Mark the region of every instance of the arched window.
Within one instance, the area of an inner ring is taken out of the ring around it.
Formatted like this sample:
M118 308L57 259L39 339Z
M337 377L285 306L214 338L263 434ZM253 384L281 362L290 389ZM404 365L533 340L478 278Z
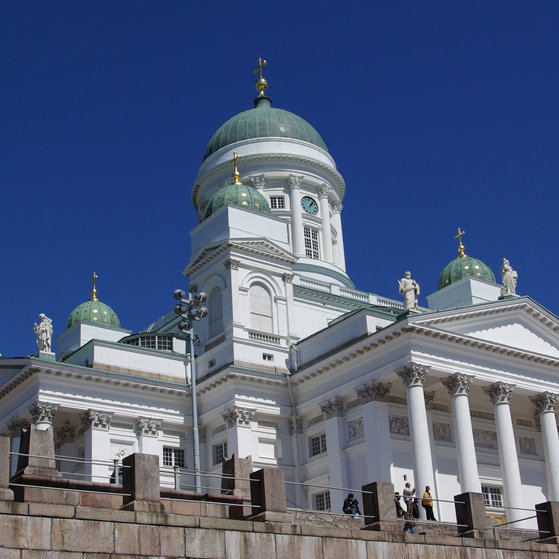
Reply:
M220 288L214 288L211 292L208 300L209 338L211 339L219 335L223 330L223 321L222 298Z
M272 307L272 302L270 294L266 288L262 285L257 283L251 286L249 293L250 303L251 325L252 329L270 333L273 332Z

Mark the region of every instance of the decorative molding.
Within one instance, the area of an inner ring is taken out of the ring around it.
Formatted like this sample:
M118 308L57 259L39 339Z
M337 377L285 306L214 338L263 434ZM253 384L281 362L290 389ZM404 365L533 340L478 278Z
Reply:
M498 450L498 442L496 432L482 429L473 428L473 433L474 441L475 445L485 448L493 449Z
M345 407L346 411L350 410L362 405L362 403L361 399L357 398L347 403Z
M452 433L450 424L446 423L438 422L433 422L432 427L433 425L433 434L436 441L448 442L452 442Z
M509 384L500 381L489 386L483 387L484 392L489 396L491 403L495 405L504 404L510 404L510 396L514 389L515 385Z
M226 260L224 263L225 268L229 270L238 270L240 264L240 260L229 258L231 259Z
M410 436L409 422L408 417L404 416L395 416L389 415L389 423L390 433L394 434Z
M385 402L392 386L392 383L370 382L354 389L358 396L361 404L364 404L375 401L380 402Z
M493 413L486 412L478 410L474 410L470 409L470 414L472 418L476 418L494 421L495 417Z
M271 421L267 420L258 420L258 425L259 427L272 428L278 430L280 425L276 422Z
M441 380L442 384L448 389L450 396L468 395L470 391L470 386L474 379L473 376L460 373L456 373L452 375Z
M307 428L311 427L315 425L324 421L325 419L324 415L322 414L320 414L308 420L307 424Z
M254 418L256 413L256 409L234 406L234 407L221 413L221 414L227 425L227 429L237 426L250 426L250 421Z
M359 416L359 418L348 422L348 437L350 441L358 439L364 437L364 427L363 418Z
M516 421L517 425L525 427L528 427L533 428L534 426L533 422L530 420L525 419L521 418L517 418Z
M303 419L300 417L296 417L294 422L294 418L292 417L289 422L290 434L291 435L298 434L302 434L303 430Z
M212 430L212 436L213 436L227 430L227 425L224 423L219 425Z
M162 427L162 420L158 419L151 418L145 417L138 417L136 425L137 434L141 436L146 436L157 437Z
M109 431L111 424L112 417L113 413L108 413L97 411L98 410L89 409L80 416L81 421L83 425L86 429L93 429L105 431Z
M331 419L335 417L342 417L344 411L343 402L340 397L336 397L319 405L322 413L327 420Z
M550 412L555 413L558 404L559 396L550 392L544 392L533 396L529 396L529 400L536 406L537 414L547 413Z
M536 448L536 442L534 438L528 437L519 437L519 445L520 453L526 455L537 456L538 454Z
M43 402L35 401L29 410L31 417L31 421L33 424L44 423L52 424L53 419L59 406L54 404Z
M400 368L395 371L396 373L407 387L416 386L423 386L425 377L430 370L430 366L426 366L418 364L412 362L412 363Z

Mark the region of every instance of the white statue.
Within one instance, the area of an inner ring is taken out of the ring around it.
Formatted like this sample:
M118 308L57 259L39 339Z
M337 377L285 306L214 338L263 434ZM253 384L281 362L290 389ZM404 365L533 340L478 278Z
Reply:
M501 290L502 295L516 295L516 286L518 274L512 267L507 259L503 257L503 261L501 269L501 275L503 286Z
M43 313L39 314L40 324L34 323L34 331L37 337L37 344L40 352L51 352L51 345L52 335L53 331L52 320Z
M405 277L399 280L399 291L404 297L404 310L418 310L418 296L420 292L420 288L418 283L415 280L411 279L411 272L405 272Z

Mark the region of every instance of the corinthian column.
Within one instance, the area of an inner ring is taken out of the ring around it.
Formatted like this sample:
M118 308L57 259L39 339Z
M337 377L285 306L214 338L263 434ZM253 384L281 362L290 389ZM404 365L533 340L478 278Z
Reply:
M558 395L549 392L545 392L529 398L536 407L539 416L543 442L546 471L546 475L548 486L547 499L550 501L559 501L559 475L557 475L557 469L559 462L559 438L555 413L558 401Z
M323 185L317 189L318 197L319 195L320 210L322 221L322 243L324 250L324 258L326 262L333 263L332 239L331 230L331 224L329 207L328 196L328 186Z
M303 177L299 176L289 175L288 182L290 189L290 200L292 219L292 250L296 256L305 256L304 236L301 201L301 193L300 189Z
M422 494L425 487L435 485L433 464L425 399L423 384L426 375L430 367L411 363L395 371L407 387L407 399L409 422L415 469L415 482L417 489L417 495Z
M515 437L510 409L510 396L515 386L502 382L498 382L485 388L484 389L494 407L494 411L501 468L503 480L503 493L505 507L511 507L506 510L507 521L517 521L528 516L527 511L517 510L525 506L522 496L522 486ZM520 528L526 526L521 522L517 522L511 527Z
M481 492L481 486L479 478L470 412L468 395L473 378L467 375L456 373L441 381L447 388L452 399L453 422L458 458L459 480L462 492Z

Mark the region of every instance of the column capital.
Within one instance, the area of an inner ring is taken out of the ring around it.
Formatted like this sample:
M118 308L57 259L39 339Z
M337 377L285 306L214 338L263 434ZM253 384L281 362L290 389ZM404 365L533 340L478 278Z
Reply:
M24 431L29 429L30 425L29 421L22 419L17 418L13 418L7 423L7 427L10 432L10 436L14 437Z
M288 177L288 184L291 190L296 189L300 189L301 186L304 178L304 176L299 176L291 175L291 173Z
M98 430L109 431L110 426L112 418L113 413L107 413L91 409L90 409L83 413L80 417L82 423L86 428L90 428Z
M282 279L284 283L293 283L294 274L292 273L285 273L283 274L282 275Z
M418 364L412 362L405 366L400 368L395 371L396 373L407 387L414 386L423 386L425 376L426 376L431 367Z
M225 268L229 270L238 270L240 262L240 260L229 258L231 259L226 260L224 263Z
M256 409L235 406L221 413L222 417L227 424L228 429L238 425L246 426L250 426L250 422L254 417L256 413Z
M529 400L534 404L539 415L550 412L555 413L559 399L559 395L549 392L544 392L533 396L529 396Z
M374 401L379 401L384 402L390 391L392 383L370 382L354 389L362 404L368 403Z
M326 198L328 197L329 187L325 184L321 184L321 185L317 187L317 193L319 198Z
M339 417L343 416L343 402L340 397L336 397L319 405L321 410L321 411L327 420L335 417Z
M158 436L160 430L162 426L162 420L152 418L144 417L138 417L136 425L137 433L142 436Z
M336 202L332 204L331 205L331 206L333 213L338 214L340 214L342 210L342 204L337 202Z
M290 420L289 424L290 430L290 435L297 434L301 434L303 431L303 419L300 417L293 418L293 416Z
M510 397L516 385L509 384L502 382L498 382L489 386L483 387L484 392L489 396L491 403L495 405L500 404L510 404Z
M441 380L442 384L447 388L449 393L451 396L468 395L470 390L470 386L474 378L473 376L468 375L460 373L456 373Z
M31 419L32 423L36 425L40 423L47 423L52 425L52 421L58 409L59 405L52 404L45 402L35 401L29 411L31 415Z
M265 176L266 175L262 174L261 175L251 176L249 178L253 187L258 190L263 190L265 186Z

